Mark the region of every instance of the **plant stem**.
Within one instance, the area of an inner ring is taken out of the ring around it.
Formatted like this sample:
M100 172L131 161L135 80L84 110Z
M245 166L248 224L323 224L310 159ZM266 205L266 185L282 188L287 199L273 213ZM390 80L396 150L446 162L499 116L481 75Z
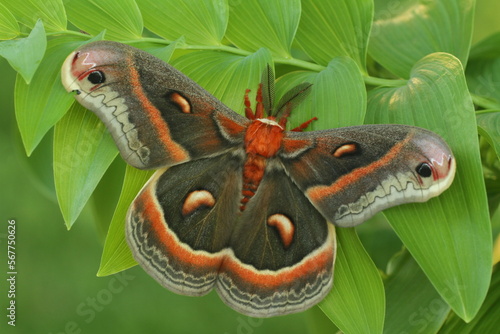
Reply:
M67 35L72 35L76 36L90 38L94 37L84 33L71 30L63 30L65 31L47 32L46 35L48 36L52 36L64 34Z
M500 105L495 100L477 95L472 93L470 93L471 97L472 97L473 103L485 109L491 109L498 110L500 109Z
M149 37L135 40L121 41L126 44L135 44L141 42L147 42L166 45L176 43L176 49L185 50L208 50L221 51L243 56L248 56L252 54L252 52L232 46L220 44L218 45L203 45L187 44L182 38L176 41L168 40L160 38ZM289 65L315 72L319 72L325 69L325 66L313 63L312 62L295 58L281 58L274 58L275 63L280 64ZM373 77L368 75L364 75L363 78L366 85L376 86L397 87L405 85L408 81L399 79L388 79ZM87 36L88 35L73 31L67 30L63 32L51 33L53 35L62 33L83 36L81 35Z

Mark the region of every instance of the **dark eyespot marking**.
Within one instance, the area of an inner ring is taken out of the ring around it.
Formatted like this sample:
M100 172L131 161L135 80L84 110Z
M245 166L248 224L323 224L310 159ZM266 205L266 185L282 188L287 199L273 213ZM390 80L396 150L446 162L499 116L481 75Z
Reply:
M426 178L431 176L432 174L432 169L428 163L420 163L416 168L416 172L421 176Z
M93 72L89 74L87 78L89 82L90 82L95 85L104 83L106 80L104 73L101 71L93 71Z
M340 158L346 156L353 155L357 153L359 153L359 148L357 144L355 143L345 143L335 149L332 154L336 158Z

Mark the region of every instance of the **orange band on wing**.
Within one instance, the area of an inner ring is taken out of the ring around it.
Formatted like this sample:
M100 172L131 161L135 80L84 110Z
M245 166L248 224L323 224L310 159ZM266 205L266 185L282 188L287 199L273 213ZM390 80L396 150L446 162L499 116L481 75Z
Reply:
M282 149L286 154L295 153L295 152L303 150L312 146L312 144L311 140L301 139L295 139L285 138L283 141Z
M216 120L219 125L221 131L228 136L233 138L237 138L241 136L245 131L247 128L246 126L242 125L231 119L225 116L221 113L217 113L219 114L216 114Z
M182 162L189 159L189 154L184 150L182 146L175 142L171 137L169 127L162 117L160 111L152 104L143 91L139 78L139 74L133 65L131 60L128 60L130 72L130 79L132 87L132 91L135 96L140 102L145 112L157 133L160 141L164 146L166 150L170 154L172 159L176 162Z
M372 173L388 164L398 155L404 147L412 138L412 132L405 139L392 147L387 154L380 159L364 167L358 168L340 178L329 186L322 186L324 185L310 187L306 192L307 197L314 202L320 201L324 198L331 196L343 190L350 185L356 182L363 177Z
M231 276L235 276L242 281L248 284L268 289L277 289L284 285L289 285L303 278L331 269L334 259L334 250L332 244L327 244L318 253L311 256L301 263L276 271L272 271L266 270L260 271L251 266L244 265L242 262L234 257L225 257L221 271Z

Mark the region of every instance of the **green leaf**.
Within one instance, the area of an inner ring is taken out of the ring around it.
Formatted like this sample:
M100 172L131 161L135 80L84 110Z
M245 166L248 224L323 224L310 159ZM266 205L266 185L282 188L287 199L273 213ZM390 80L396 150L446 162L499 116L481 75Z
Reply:
M106 239L100 265L97 276L105 276L113 274L129 268L137 264L133 258L125 238L125 222L128 209L133 200L146 182L150 178L154 171L145 171L139 170L127 165L121 194L112 219Z
M305 324L308 330L306 333L339 333L339 330L333 323L325 314L320 307L314 307L301 314L305 316L306 323ZM281 330L276 331L280 332Z
M416 64L411 73L411 77L406 86L395 88L381 88L373 90L369 95L368 109L366 117L367 123L399 123L417 125L437 132L445 138L455 155L457 166L457 173L453 184L445 193L425 203L415 203L400 206L384 211L396 232L442 297L460 317L468 321L474 317L485 297L488 288L491 271L492 241L487 202L477 138L476 119L460 61L454 56L444 53L435 53L424 58Z
M108 0L104 1L86 0L70 0L65 3L69 21L82 30L94 36L100 33L101 31L106 30L106 37L113 40L119 40L140 39L142 35L143 23L141 14L137 5L134 0Z
M351 334L356 333L382 333L383 328L385 300L383 284L377 269L364 249L353 228L336 228L338 245L334 276L334 285L331 292L319 305L322 310L334 323L340 329L345 333Z
M104 244L115 209L119 198L123 182L123 177L125 173L126 163L120 158L115 158L105 172L91 196L87 204L82 213L90 211L92 219L95 225L98 239Z
M479 134L481 135L479 142L483 168L483 172L488 198L492 222L493 223L494 217L499 215L492 215L497 210L500 202L500 184L498 180L500 173L500 110L483 110L478 112L476 116Z
M497 333L500 326L500 300L500 266L496 265L492 278L491 284L485 301L475 318L469 323L467 323L455 315L451 316L439 332L439 334L452 334L457 333L464 334L487 333Z
M143 50L168 63L176 48L178 44L182 44L184 40L182 39L173 42L168 45L157 43L151 42L148 40L140 41L129 43L130 45Z
M388 222L386 217L383 212L379 212L363 224L356 226L356 231L366 250L375 264L379 268L386 268L393 255L400 252L403 246L401 241L395 233Z
M369 53L377 62L396 75L403 78L408 78L411 70L415 63L423 57L434 52L441 51L453 54L461 60L462 64L466 64L472 35L473 19L475 0L451 1L431 1L407 0L395 2L387 0L377 0L375 8L375 17L370 38Z
M58 202L68 229L70 229L74 222L78 217L102 177L116 156L118 151L109 133L102 122L93 114L77 104L74 105L55 127L54 138L54 178Z
M494 227L497 232L495 233L496 237L494 246L493 257L493 262L495 265L499 265L497 264L500 263L500 222L497 220L493 225Z
M158 35L168 40L175 40L184 35L187 43L205 45L220 45L227 26L229 12L228 7L227 0L192 0L170 1L140 0L136 0L144 19L144 23L147 28ZM158 13L165 13L159 16Z
M279 78L276 85L276 95L278 99L287 91L298 84L305 82L312 83L311 92L307 99L303 102L293 111L289 120L290 125L289 128L293 128L314 117L319 119L311 123L308 129L313 130L318 130L353 125L359 125L363 123L366 106L366 91L364 85L363 79L357 66L352 59L345 57L337 57L331 61L325 69L318 73L302 71L298 72L291 72Z
M150 48L145 51L147 51L156 57L164 61L165 62L169 62L169 61L173 54L175 50L177 42L173 42L172 44L159 48Z
M46 36L43 24L39 19L28 37L22 39L6 41L0 43L0 55L7 59L12 68L22 75L27 84L29 84L42 60L47 46Z
M284 1L268 0L229 0L230 12L226 36L228 40L239 48L245 50L254 52L263 47L268 48L274 56L284 58L291 58L291 45L297 29L300 17L301 9L300 0L288 0Z
M496 58L500 57L500 31L491 35L477 43L473 45L470 51L469 60L487 59Z
M475 102L486 108L495 109L500 109L500 32L492 35L473 46L467 66L466 73L467 80L470 91L477 95Z
M227 105L231 109L241 114L244 114L244 95L246 89L252 89L250 96L250 101L255 101L255 95L257 87L260 82L262 72L267 64L272 64L272 58L268 50L264 48L246 57L213 51L204 51L194 52L178 58L172 62L173 65L199 84Z
M497 44L500 40L500 34L496 34L480 43L472 49L474 53L467 65L466 73L467 81L470 91L475 94L486 100L483 104L481 99L480 104L488 108L500 108L500 48Z
M66 30L67 20L62 0L25 0L21 1L17 0L3 0L3 5L8 8L20 23L29 28L32 29L40 18L43 22L44 26L47 32L57 32Z
M12 13L11 13L7 7L0 3L0 40L6 40L11 39L17 37L20 33L19 25L16 19Z
M301 17L295 40L296 44L317 63L323 65L327 64L336 56L347 56L353 59L358 65L361 70L365 73L367 47L370 30L373 17L373 0L362 0L354 1L350 0L326 1L303 0Z
M397 333L417 334L422 333L436 333L442 325L448 314L450 309L446 302L441 298L418 265L407 251L402 251L392 258L390 263L391 271L385 282L386 299L387 303L385 323L384 324L384 333L390 334Z
M496 153L497 157L500 157L500 110L489 110L488 112L482 113L477 115L477 121L479 133L488 140L489 144L493 147Z
M62 86L60 79L60 68L64 60L75 48L81 44L84 40L73 37L60 37L60 38L49 40L46 54L29 85L18 75L15 87L15 105L17 121L25 149L29 156L45 134L65 113L71 105L74 100L72 96L66 92Z

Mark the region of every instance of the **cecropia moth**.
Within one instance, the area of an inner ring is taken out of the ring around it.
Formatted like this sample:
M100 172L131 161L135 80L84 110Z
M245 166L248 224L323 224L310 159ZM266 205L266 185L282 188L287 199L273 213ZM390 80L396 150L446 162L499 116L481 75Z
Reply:
M336 245L335 226L350 227L361 223L382 210L402 203L426 201L447 189L454 178L455 160L447 144L437 135L425 129L402 125L366 125L307 132L285 130L287 117L311 88L307 82L291 90L273 107L274 77L271 70L265 71L254 112L245 94L246 117L237 114L176 69L144 51L117 42L101 41L85 45L68 56L62 68L62 81L67 91L75 91L78 102L95 113L109 129L123 158L128 164L141 169L158 169L131 204L126 221L126 237L136 261L164 287L181 294L199 296L215 288L224 302L239 312L255 317L268 317L302 311L321 301L332 287Z

